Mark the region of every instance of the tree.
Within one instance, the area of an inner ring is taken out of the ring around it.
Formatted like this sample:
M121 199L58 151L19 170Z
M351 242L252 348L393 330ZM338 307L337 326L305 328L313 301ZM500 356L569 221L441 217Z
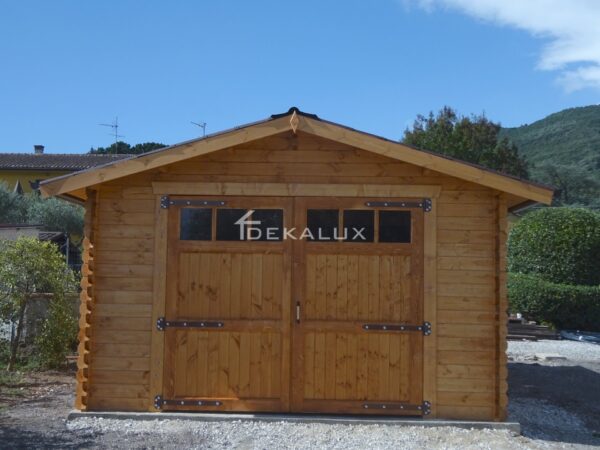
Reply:
M34 201L31 201L28 210L28 223L41 224L46 230L53 231L60 231L66 233L70 236L82 236L83 233L84 211L82 207L57 198L42 199L37 194L30 194L35 196Z
M600 207L600 181L592 176L587 170L574 166L557 165L545 164L535 169L533 176L535 179L553 186L557 189L554 198L554 206L577 206Z
M26 200L23 195L11 191L6 183L0 181L0 223L17 223L21 224L26 222L28 205Z
M436 152L465 161L482 165L492 169L523 178L528 177L527 161L519 156L517 147L506 139L499 139L498 135L501 128L500 124L492 122L483 115L467 117L458 115L452 108L445 106L435 115L431 111L428 117L419 114L411 129L406 128L402 142L406 144Z
M83 233L83 208L60 199L56 198L43 199L37 193L19 194L12 192L6 184L0 183L0 223L31 224L42 225L45 230L52 231L61 231L71 235L81 236Z
M9 360L7 370L12 371L16 362L24 324L25 313L33 296L39 293L51 294L54 300L63 299L66 293L74 291L76 287L73 272L69 269L60 253L54 244L27 237L21 237L15 241L0 241L0 318L5 321L16 325L16 332L11 341Z
M93 147L89 150L91 154L141 154L149 152L155 150L167 147L165 144L153 142L148 142L137 144L133 146L123 141L119 141L107 147L99 147L95 149Z

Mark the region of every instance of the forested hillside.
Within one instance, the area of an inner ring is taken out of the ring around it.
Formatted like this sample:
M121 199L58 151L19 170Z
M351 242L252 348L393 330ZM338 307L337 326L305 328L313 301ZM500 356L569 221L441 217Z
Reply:
M531 124L513 128L503 128L498 135L508 138L518 147L519 153L527 159L531 179L551 184L558 188L557 204L562 204L600 207L600 105L588 106L563 110Z

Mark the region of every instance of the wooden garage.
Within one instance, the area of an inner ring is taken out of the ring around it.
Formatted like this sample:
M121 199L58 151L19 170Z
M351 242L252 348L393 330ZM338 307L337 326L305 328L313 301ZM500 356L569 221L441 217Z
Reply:
M267 411L402 415L463 419L504 420L507 408L505 250L507 211L528 202L550 203L553 194L550 189L332 123L293 108L268 119L100 167L45 181L40 188L45 195L58 195L86 203L86 211L76 408L83 410L184 411Z

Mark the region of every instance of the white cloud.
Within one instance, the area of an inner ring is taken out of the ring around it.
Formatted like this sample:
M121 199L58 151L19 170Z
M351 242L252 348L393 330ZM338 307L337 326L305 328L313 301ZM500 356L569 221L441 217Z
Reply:
M515 27L529 32L533 35L547 41L540 56L538 67L543 70L559 71L558 79L568 92L589 87L600 88L600 0L412 0L417 5L425 10L430 11L437 7L443 7L457 10L478 19L490 22L498 25ZM410 6L411 0L402 0Z

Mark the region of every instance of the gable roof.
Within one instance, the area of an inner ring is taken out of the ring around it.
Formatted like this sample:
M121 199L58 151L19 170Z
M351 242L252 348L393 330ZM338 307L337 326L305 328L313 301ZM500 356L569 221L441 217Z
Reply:
M67 195L80 199L85 199L85 188L90 186L213 152L226 148L288 131L299 131L342 143L468 181L511 194L519 199L513 204L531 201L550 204L553 194L553 189L547 186L503 174L478 165L461 161L429 151L414 148L401 143L321 119L313 114L305 113L294 107L285 113L273 115L265 120L248 124L143 154L116 161L83 171L46 180L39 185L43 195Z
M22 153L0 153L0 170L26 170L59 171L78 171L109 163L132 156L125 154L50 154L46 153L42 154Z

